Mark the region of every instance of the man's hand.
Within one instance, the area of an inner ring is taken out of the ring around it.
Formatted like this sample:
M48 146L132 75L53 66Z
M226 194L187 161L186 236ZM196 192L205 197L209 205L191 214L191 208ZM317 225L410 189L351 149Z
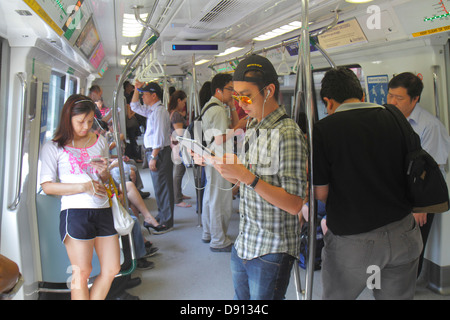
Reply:
M427 213L413 213L414 217L418 225L421 227L427 223Z

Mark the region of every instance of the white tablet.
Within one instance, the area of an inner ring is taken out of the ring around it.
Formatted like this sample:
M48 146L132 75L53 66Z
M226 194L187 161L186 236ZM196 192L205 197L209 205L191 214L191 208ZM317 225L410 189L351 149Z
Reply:
M189 151L190 150L199 155L202 156L205 154L212 156L215 156L214 152L209 149L205 147L199 142L195 140L187 138L181 136L177 136L176 138L182 146L186 147Z

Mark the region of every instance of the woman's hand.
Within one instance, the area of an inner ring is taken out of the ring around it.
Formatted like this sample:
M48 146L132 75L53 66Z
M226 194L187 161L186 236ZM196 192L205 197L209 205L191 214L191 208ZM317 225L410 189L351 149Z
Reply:
M95 170L98 175L101 179L102 181L106 182L109 178L108 164L108 160L105 158L95 158L100 160L97 161L93 161L90 163L91 165Z
M85 193L92 195L99 198L103 198L107 196L107 192L105 186L101 183L97 181L92 180L85 183L84 182Z

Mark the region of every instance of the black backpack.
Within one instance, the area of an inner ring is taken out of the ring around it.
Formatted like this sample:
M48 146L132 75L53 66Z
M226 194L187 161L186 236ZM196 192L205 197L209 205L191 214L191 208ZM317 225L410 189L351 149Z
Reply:
M299 262L299 266L304 269L306 269L309 249L308 242L308 236L309 224L310 223L306 222L302 225L300 239L301 237L300 249ZM320 270L322 261L321 257L321 253L324 246L323 232L320 223L321 219L318 220L316 231L316 240L314 266L314 270Z
M386 104L383 106L393 114L402 131L406 141L407 149L407 154L405 160L408 191L408 195L413 207L413 212L420 213L441 213L449 210L449 198L447 185L438 165L431 155L422 149L419 136L414 131L410 124L398 108L392 105Z
M197 141L202 143L202 145L206 147L207 146L207 142L205 140L202 128L202 123L201 123L203 115L205 114L207 110L214 106L218 106L220 104L215 103L211 103L206 107L204 109L199 116L192 121L190 123L186 129L184 136L185 137L191 139L197 140ZM214 136L209 143L209 144L213 142L214 138ZM201 137L200 139L198 138Z

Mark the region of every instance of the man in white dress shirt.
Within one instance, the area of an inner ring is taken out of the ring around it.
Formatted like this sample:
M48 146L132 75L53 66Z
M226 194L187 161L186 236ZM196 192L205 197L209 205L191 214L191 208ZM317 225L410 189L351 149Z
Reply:
M156 218L162 226L165 226L164 230L155 230L159 233L168 232L173 226L174 201L173 186L173 164L171 159L170 136L170 120L168 112L161 102L162 96L162 89L158 84L153 82L146 84L136 80L135 83L135 89L130 105L131 109L135 112L147 118L146 132L143 139L152 179L155 192L155 196L159 212ZM144 105L141 105L139 96L141 92Z
M387 98L388 103L396 106L404 115L408 120L415 132L419 135L422 148L430 154L439 165L442 173L445 177L444 167L447 161L450 150L450 138L446 128L439 119L419 106L420 99L423 88L422 80L414 74L409 72L405 72L395 76L388 84L389 92ZM426 243L431 227L434 216L434 213L414 213L414 216L421 229L424 247L419 262L418 275L420 275Z

